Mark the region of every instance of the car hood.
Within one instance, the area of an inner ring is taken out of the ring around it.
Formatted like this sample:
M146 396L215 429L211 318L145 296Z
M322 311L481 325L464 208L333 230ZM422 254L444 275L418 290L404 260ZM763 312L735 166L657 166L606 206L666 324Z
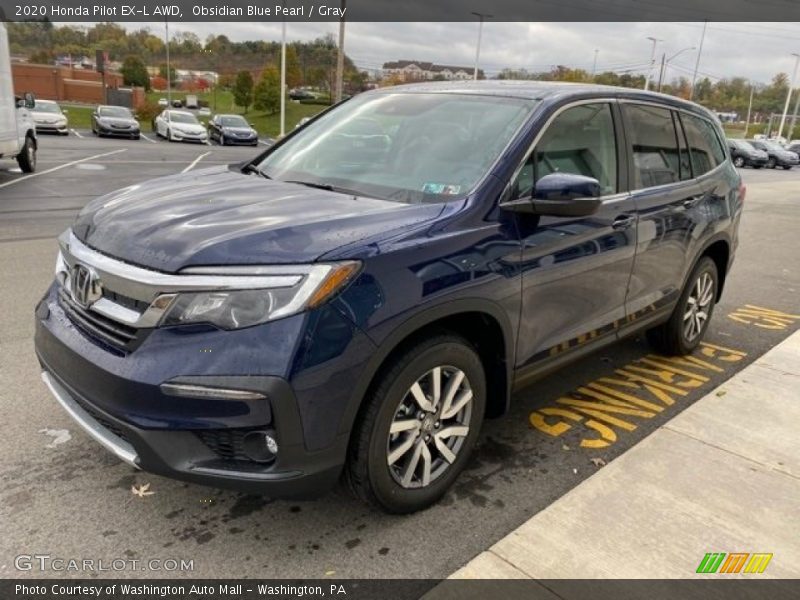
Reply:
M49 122L53 122L61 120L66 120L66 116L62 114L45 112L30 111L31 115L35 121Z
M232 166L211 168L153 180L126 188L92 201L78 215L72 230L80 240L102 253L142 266L173 273L191 265L307 263L349 244L430 221L443 210L440 204L407 204L348 195L265 179L256 175L245 175Z
M111 125L121 125L125 126L138 125L138 122L133 119L125 118L111 117L107 117L101 116L97 119L103 123L107 123Z
M206 131L205 127L202 124L186 123L175 121L166 120L167 125L179 131L183 131L195 133L205 133Z
M224 132L244 134L249 134L254 133L254 129L247 127L241 127L223 126L222 129Z

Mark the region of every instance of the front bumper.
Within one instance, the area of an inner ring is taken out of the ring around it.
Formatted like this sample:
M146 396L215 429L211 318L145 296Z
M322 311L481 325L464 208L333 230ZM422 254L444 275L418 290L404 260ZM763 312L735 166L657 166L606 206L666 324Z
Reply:
M37 133L56 133L64 135L68 134L68 124L46 124L36 123L35 128Z
M208 142L208 135L204 133L202 134L193 134L181 132L174 130L170 130L170 136L172 140L179 141L186 141L204 143Z
M292 357L273 340L296 339L302 328L302 316L277 321L269 332L255 328L215 335L216 342L203 333L177 336L165 330L154 330L134 353L117 357L88 339L65 315L52 289L37 307L35 344L44 382L64 410L93 438L126 463L149 472L189 482L279 497L314 497L326 492L337 482L346 455L347 435L339 435L323 449L309 450L305 442L303 423L294 390L283 376L262 374L266 371L280 373L281 366L274 356ZM231 400L176 397L162 393L159 385L168 382L259 391L267 400ZM253 461L242 453L242 437L253 431L271 431L278 443L278 453L272 462ZM256 366L242 361L242 352L252 353L268 352L273 356L259 362L260 372Z
M751 166L755 166L762 167L768 165L768 157L764 156L749 156L745 158L745 164Z
M96 126L97 131L100 135L126 137L136 137L140 136L140 127L131 128L123 129L110 126L104 126L99 123Z
M777 166L784 167L794 167L800 165L800 159L796 158L791 159L782 157L777 157L776 162Z

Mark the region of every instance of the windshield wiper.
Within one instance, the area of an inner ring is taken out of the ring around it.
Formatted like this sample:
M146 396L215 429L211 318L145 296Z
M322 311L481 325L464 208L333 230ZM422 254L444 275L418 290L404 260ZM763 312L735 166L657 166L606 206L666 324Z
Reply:
M250 174L254 173L266 179L271 179L271 177L259 169L251 163L242 168L242 173Z
M375 196L370 196L359 191L340 187L325 183L319 183L296 180L288 180L284 182L301 185L312 188L355 196L360 196L373 197Z

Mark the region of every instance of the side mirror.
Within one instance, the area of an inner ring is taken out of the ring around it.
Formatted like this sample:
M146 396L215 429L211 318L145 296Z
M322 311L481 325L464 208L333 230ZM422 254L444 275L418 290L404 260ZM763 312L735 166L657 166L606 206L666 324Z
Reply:
M24 106L29 109L33 109L35 106L35 98L32 92L26 92L24 95Z
M502 204L501 208L517 212L541 215L567 217L578 217L591 215L596 212L600 205L601 187L596 179L581 175L566 173L552 173L543 177L536 182L531 198L523 198Z

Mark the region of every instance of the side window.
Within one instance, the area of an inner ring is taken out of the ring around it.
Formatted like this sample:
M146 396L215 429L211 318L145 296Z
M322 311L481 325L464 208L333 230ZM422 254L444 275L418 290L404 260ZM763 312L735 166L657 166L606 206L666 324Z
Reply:
M684 113L681 117L689 147L695 178L713 169L725 160L725 152L721 145L714 126L707 120Z
M611 106L605 103L579 105L565 110L552 121L540 139L515 181L513 197L518 198L530 196L536 181L547 174L559 172L584 175L598 179L603 195L616 193L618 188L617 149Z
M642 189L681 181L682 162L678 144L678 138L671 111L667 109L648 105L635 105L627 104L622 106L627 116L634 164L634 189ZM688 161L684 168L686 172L684 179L689 179Z

